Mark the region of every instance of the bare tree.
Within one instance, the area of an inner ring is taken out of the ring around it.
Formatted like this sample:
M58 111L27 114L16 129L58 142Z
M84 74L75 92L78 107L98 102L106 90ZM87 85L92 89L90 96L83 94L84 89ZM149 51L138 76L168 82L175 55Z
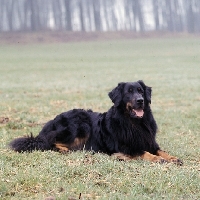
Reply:
M57 29L61 30L62 28L62 17L61 4L60 0L52 0L53 16L55 24L56 29Z
M153 6L154 16L155 26L156 30L159 30L160 28L159 11L159 4L158 0L153 0L152 3L153 1Z
M196 16L195 22L197 23L195 23L196 27L196 32L200 32L200 22L199 24L200 20L200 1L199 0L195 0L195 8L197 9L196 13L195 17Z
M7 18L8 22L9 30L13 31L13 17L14 9L15 1L13 0L11 1L10 1L6 3L6 10Z
M65 5L66 19L66 24L67 22L66 26L66 30L71 31L72 31L72 26L71 11L71 0L66 0L64 1Z
M115 6L114 8L115 4L115 0L111 0L108 2L108 6L110 10L109 11L109 20L108 21L112 30L114 31L118 30L117 23L118 25L118 20L115 15L115 11L114 13L115 9Z
M141 4L139 0L131 0L133 1L132 8L133 6L133 11L134 15L135 25L138 23L140 31L143 32L144 30L144 22L142 13L142 9Z
M80 17L81 31L85 31L84 32L86 31L84 19L84 4L83 6L84 2L84 1L81 0L79 3Z
M29 0L28 3L28 7L30 10L30 15L31 29L32 31L36 31L40 29L40 26L39 13L38 1L36 0Z
M176 18L175 21L174 27L175 25L175 30L179 32L182 31L183 31L183 22L182 15L183 15L180 3L179 1L174 0L174 7L175 17Z
M189 1L188 3L189 3L187 10L187 26L188 32L194 32L195 30L195 23L194 25L195 21L194 14L192 6L193 6L193 1Z
M18 16L19 22L19 26L23 31L24 29L24 15L23 17L24 11L23 6L23 2L19 1L17 3L17 10L16 8L17 12L16 10Z
M102 16L102 23L103 23L106 30L107 30L109 25L108 24L108 20L107 5L107 1L101 0L101 4L102 12L104 16L103 18Z
M4 16L5 4L5 0L1 0L0 4L1 2L0 7L0 20L1 18L0 23L0 31L3 31L3 24Z
M166 4L166 16L167 20L166 18L168 30L172 32L174 31L174 25L173 14L172 7L173 1L171 0L165 0Z
M93 9L94 15L95 29L98 31L102 30L101 29L101 20L100 5L100 1L92 1L93 3Z

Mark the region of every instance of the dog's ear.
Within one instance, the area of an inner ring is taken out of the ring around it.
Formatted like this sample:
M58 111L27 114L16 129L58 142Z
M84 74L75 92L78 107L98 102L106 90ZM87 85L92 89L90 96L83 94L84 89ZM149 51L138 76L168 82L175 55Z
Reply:
M122 94L125 83L124 82L120 82L122 83L119 83L117 87L115 87L112 91L108 93L108 95L114 104L115 107L119 106L120 103L122 99Z
M151 94L152 90L151 87L145 85L143 81L141 80L138 81L138 82L142 87L144 89L145 97L146 101L151 104Z

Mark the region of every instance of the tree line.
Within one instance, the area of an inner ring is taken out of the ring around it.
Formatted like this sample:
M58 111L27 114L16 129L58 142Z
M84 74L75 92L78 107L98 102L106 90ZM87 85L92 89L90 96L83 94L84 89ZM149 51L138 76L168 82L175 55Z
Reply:
M83 31L115 31L124 30L141 32L148 31L159 31L182 32L200 32L200 0L0 0L0 32L7 31L29 31L52 30Z

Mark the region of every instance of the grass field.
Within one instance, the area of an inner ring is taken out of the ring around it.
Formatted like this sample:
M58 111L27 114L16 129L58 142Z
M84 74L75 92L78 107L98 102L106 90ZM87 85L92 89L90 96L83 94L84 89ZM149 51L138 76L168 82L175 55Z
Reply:
M200 39L195 37L186 38L172 38L99 41L93 42L16 45L0 45L0 52L0 193L0 199L12 200L27 199L54 199L58 200L75 199L167 199L200 199ZM93 155L89 152L75 152L64 155L57 152L51 152L15 153L9 149L8 144L13 138L31 133L37 135L44 123L53 118L61 112L74 108L89 108L101 112L107 111L112 105L107 93L121 81L135 81L141 79L148 85L153 87L152 109L159 127L157 141L163 149L183 160L184 165L180 167L170 164L154 164L143 161L120 162L106 155L100 154Z

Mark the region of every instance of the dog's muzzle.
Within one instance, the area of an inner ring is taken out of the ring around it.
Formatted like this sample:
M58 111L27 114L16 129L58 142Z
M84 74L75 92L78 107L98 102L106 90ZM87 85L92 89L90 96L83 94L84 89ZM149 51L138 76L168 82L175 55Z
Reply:
M126 108L132 118L142 118L144 114L143 107L142 109L143 106L138 107L140 108L133 108L132 103L128 102L126 106Z

